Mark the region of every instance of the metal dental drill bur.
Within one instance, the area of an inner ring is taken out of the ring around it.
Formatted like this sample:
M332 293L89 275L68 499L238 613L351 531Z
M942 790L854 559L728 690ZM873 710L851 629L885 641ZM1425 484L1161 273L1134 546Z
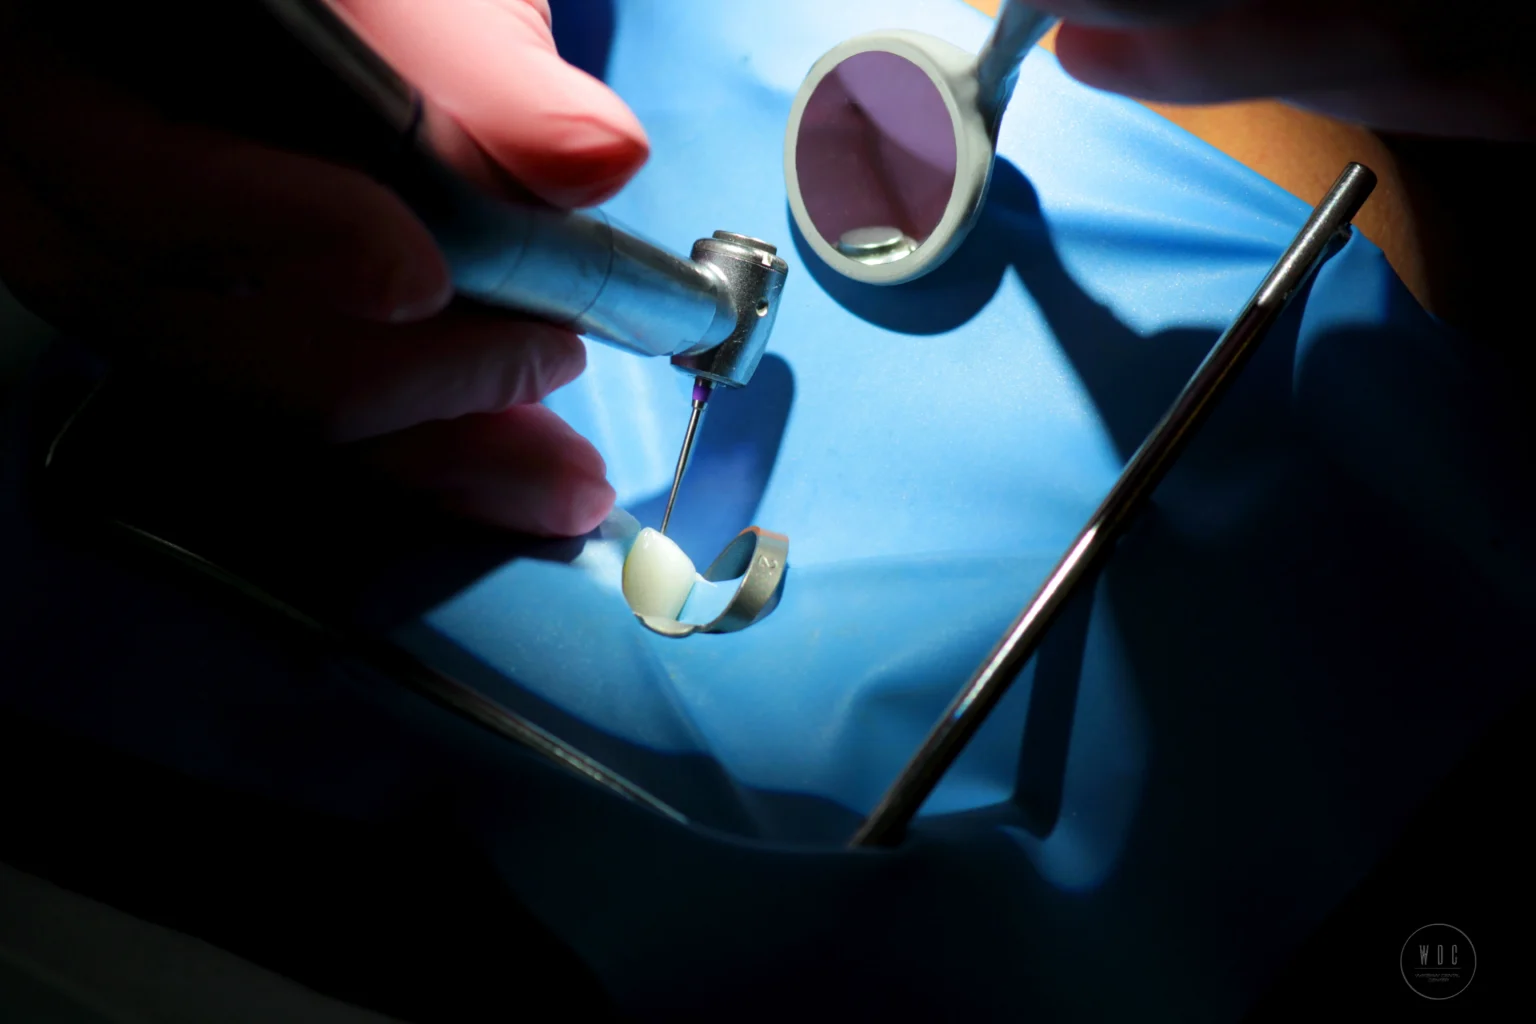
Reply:
M713 382L702 376L695 380L692 398L692 409L661 525L660 532L665 535L685 470L690 460L702 414L713 389Z

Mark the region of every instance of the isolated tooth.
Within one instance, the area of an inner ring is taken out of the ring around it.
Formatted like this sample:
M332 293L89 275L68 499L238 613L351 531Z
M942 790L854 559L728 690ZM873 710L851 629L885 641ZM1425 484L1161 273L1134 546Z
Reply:
M637 536L623 566L622 587L625 598L634 612L640 615L676 619L681 612L697 577L696 569L686 554L670 539L656 530L646 527Z

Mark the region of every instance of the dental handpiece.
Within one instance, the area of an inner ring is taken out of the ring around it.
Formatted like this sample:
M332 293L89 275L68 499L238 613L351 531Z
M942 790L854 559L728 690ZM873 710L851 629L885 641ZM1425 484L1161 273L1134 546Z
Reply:
M673 365L701 381L738 389L749 383L764 354L788 267L771 244L740 234L720 230L695 242L688 258L638 237L598 210L557 210L529 195L521 202L491 195L445 165L422 137L426 107L420 94L378 55L338 10L324 0L261 0L269 12L383 119L402 143L387 182L426 225L448 262L457 293L482 303L534 315L641 356L668 356Z

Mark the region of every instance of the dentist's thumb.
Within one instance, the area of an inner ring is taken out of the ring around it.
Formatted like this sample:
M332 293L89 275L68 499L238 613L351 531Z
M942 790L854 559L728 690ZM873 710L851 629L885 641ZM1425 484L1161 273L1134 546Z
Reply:
M506 172L548 202L567 208L601 204L617 192L643 165L649 154L648 140L635 115L605 84L564 61L555 49L547 0L331 0L345 10L370 43ZM449 162L484 160L477 153L444 152ZM477 168L460 166L474 177Z

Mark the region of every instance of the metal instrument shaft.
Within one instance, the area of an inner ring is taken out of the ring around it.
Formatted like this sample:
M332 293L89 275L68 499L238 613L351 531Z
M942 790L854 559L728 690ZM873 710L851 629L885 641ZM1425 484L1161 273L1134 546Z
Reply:
M1346 168L1140 448L1056 567L933 727L923 745L863 823L849 844L854 847L893 845L1032 656L1070 597L1088 580L1148 498L1264 336L1331 251L1350 232L1349 224L1376 186L1375 173L1354 162Z

